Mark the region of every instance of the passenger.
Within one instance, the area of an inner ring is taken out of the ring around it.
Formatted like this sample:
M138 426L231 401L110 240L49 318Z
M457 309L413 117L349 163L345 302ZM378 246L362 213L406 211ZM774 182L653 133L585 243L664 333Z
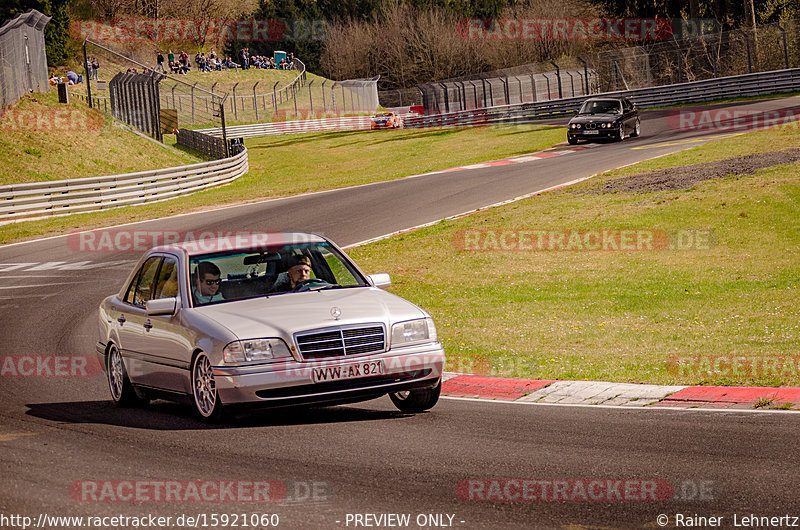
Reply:
M225 300L222 294L219 290L221 281L220 277L221 275L220 269L212 262L200 262L197 266L195 276L195 285L193 289L193 295L198 304L203 304Z
M310 279L312 271L311 264L309 258L305 256L293 256L290 261L290 265L287 271L279 274L271 290L273 292L282 292L291 291L295 289L298 283Z

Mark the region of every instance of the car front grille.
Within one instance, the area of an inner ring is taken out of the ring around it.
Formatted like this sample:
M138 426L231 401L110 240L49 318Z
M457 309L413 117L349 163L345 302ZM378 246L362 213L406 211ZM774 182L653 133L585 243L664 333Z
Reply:
M373 325L368 327L346 328L340 328L305 334L296 334L295 339L304 360L381 352L385 351L385 333L382 325Z

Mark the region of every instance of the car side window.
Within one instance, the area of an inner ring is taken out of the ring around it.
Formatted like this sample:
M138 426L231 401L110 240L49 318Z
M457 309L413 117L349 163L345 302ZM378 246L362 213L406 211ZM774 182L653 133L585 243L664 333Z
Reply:
M173 258L169 257L165 257L161 266L156 284L154 298L155 299L174 297L178 295L177 261Z
M134 293L132 303L137 306L144 307L146 301L150 299L152 294L152 289L155 277L160 263L162 259L159 255L150 258L143 264Z
M134 304L134 297L136 286L138 282L138 279L141 273L140 269L133 278L129 286L123 301L130 304Z

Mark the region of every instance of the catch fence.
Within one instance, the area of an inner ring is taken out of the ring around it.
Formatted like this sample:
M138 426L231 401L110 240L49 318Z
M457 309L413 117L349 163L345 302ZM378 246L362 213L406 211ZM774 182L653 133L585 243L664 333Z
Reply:
M581 56L559 58L554 61L525 65L510 69L488 72L417 85L426 113L452 112L506 105L516 105L568 98L589 94L656 87L747 74L800 67L800 21L789 21L760 26L754 30L745 28L701 34L690 38L656 41L633 47L619 47ZM386 106L394 106L391 93L381 101Z
M31 92L47 92L49 87L44 35L44 27L52 18L34 10L30 10L0 24L0 110L17 102L22 96Z

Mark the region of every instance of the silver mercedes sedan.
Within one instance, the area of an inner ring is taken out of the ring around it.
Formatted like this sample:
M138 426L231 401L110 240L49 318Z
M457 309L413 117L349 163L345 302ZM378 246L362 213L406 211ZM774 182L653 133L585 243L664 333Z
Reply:
M387 394L402 412L420 412L431 408L438 402L445 356L430 315L415 305L382 289L390 285L389 274L366 275L331 241L316 235L300 233L264 233L243 237L196 240L153 248L142 257L118 293L105 299L100 306L98 356L107 373L111 397L120 406L138 405L155 398L188 401L202 421L217 421L230 409L254 405L280 406L310 404L339 404L368 400Z

